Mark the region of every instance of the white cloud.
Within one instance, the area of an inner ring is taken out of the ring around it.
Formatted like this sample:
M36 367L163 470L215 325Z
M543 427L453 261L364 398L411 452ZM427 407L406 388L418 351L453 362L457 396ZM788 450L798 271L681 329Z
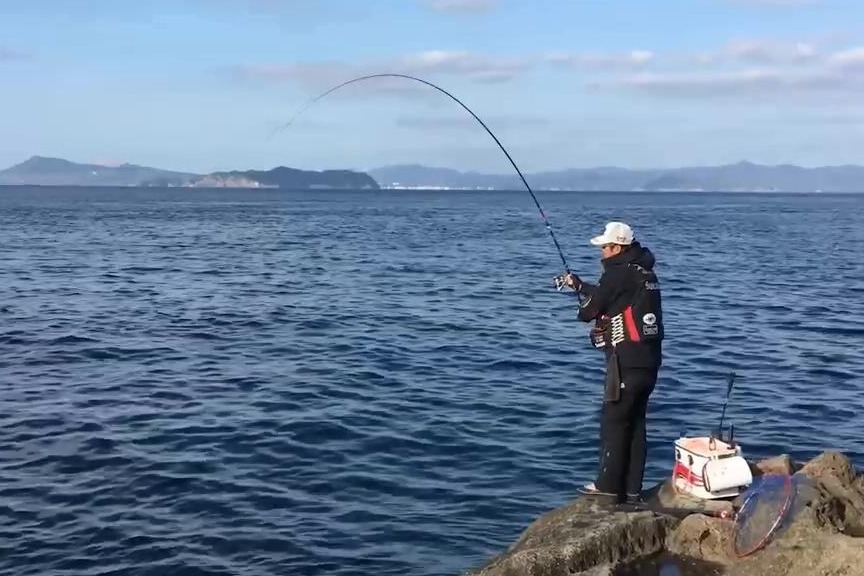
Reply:
M857 47L838 52L830 55L827 60L830 65L850 70L855 69L864 70L864 47Z
M822 56L819 50L813 42L803 41L792 42L761 38L739 38L731 40L716 51L700 53L681 59L686 63L696 64L700 65L738 63L765 65L799 65L816 61Z
M423 116L413 115L399 117L396 121L397 126L424 130L435 129L466 129L475 130L480 128L475 119L469 116L458 112L444 116ZM554 124L553 119L547 116L531 115L519 115L515 115L481 117L485 123L495 130L527 127L534 129L540 127L546 127Z
M358 76L381 73L397 73L415 75L435 82L440 78L461 78L478 83L506 82L518 77L535 65L543 63L566 68L579 68L589 75L586 84L589 88L607 90L621 89L658 95L688 97L748 97L771 94L779 98L852 96L864 88L864 46L854 46L832 51L809 40L739 39L730 41L713 52L700 55L657 54L649 49L636 49L622 53L556 52L522 58L505 57L459 50L430 50L377 61L357 62L310 62L269 66L246 66L239 71L248 78L298 83L313 89L324 89ZM416 93L427 88L401 79L384 78L358 88L362 92Z
M529 67L528 62L507 58L502 58L486 56L464 51L453 51L431 50L404 56L394 63L396 67L422 73L437 73L467 76L479 81L504 81L514 78Z
M842 96L857 99L864 86L864 77L823 70L794 71L771 69L750 69L741 71L717 72L646 73L633 75L610 82L591 82L588 87L601 89L620 88L666 96L731 98L771 95L781 101L794 100L803 96Z
M664 65L637 73L620 74L610 79L592 78L586 84L593 89L621 89L663 96L728 98L770 95L780 101L788 99L841 97L847 100L860 96L860 92L864 87L864 47L854 47L833 51L823 51L812 42L793 42L764 39L736 39L714 52L676 59L660 57L656 59Z
M489 12L497 8L498 4L498 0L431 0L428 7L437 12L470 13Z
M815 60L819 55L817 49L811 44L803 42L787 43L761 39L735 40L728 42L722 54L732 59L764 64L785 63L801 63Z
M647 50L633 50L627 53L614 54L580 53L554 52L548 53L543 59L549 63L576 67L597 68L641 67L655 61L655 54Z
M684 93L698 95L709 94L722 90L748 88L756 88L777 87L789 81L786 77L773 71L753 70L714 73L694 72L672 73L642 73L630 76L621 80L619 84L625 87L657 92Z
M325 88L361 75L392 73L426 76L447 76L462 77L480 83L506 82L513 79L530 67L529 62L508 58L495 57L464 51L430 50L381 61L353 63L343 62L308 62L285 65L250 65L241 67L237 72L246 78L299 83L315 89ZM368 87L375 91L402 92L409 90L416 91L419 85L397 78L383 78Z

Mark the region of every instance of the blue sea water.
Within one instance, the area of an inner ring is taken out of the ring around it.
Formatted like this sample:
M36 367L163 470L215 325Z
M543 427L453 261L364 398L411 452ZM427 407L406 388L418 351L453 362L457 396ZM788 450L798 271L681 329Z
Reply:
M0 188L0 574L17 576L148 575L328 576L373 575L452 576L505 549L536 516L573 498L579 485L593 479L603 363L575 316L575 298L555 291L550 280L563 266L527 192L201 190ZM864 357L864 195L567 193L537 192L573 270L590 280L600 274L596 250L586 242L610 219L627 219L658 258L667 325L665 362L649 413L650 454L646 487L670 474L673 440L681 433L704 433L718 423L728 371L739 374L727 414L749 457L788 452L801 460L826 449L841 449L863 466Z

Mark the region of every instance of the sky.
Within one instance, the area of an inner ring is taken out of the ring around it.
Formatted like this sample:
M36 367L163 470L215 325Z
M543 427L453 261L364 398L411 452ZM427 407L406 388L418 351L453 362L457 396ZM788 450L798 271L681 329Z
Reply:
M104 164L130 163L195 172L288 166L305 169L364 169L406 163L508 174L513 168L481 125L453 100L423 83L403 78L378 78L351 83L325 96L287 123L311 98L340 83L366 74L410 74L445 89L476 113L500 140L523 172L598 166L639 168L726 164L741 161L812 166L864 163L864 2L853 0L154 0L143 2L110 0L0 0L0 169L37 155Z

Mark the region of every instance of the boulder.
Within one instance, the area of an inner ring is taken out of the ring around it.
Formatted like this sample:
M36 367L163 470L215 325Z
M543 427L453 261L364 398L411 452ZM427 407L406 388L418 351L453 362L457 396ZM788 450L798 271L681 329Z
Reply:
M618 512L594 498L584 496L563 507L546 513L533 522L508 550L476 570L468 573L473 576L571 576L584 573L601 574L611 566L658 553L664 549L667 532L678 522L673 518L648 512Z
M856 471L851 461L844 455L840 453L831 451L823 453L804 465L801 472L812 478L822 478L829 475L836 477L842 484L853 484L856 480Z
M852 463L845 455L834 452L827 452L812 460L803 467L801 472L810 478L819 494L817 500L812 507L817 521L821 525L851 536L864 537L864 477L858 477Z
M685 518L667 538L667 549L671 552L686 557L696 558L719 563L726 563L730 556L730 544L732 533L732 525L730 521L698 514L694 514Z
M795 471L795 465L791 458L787 453L779 456L774 457L763 460L751 466L754 477L766 474L777 474L792 475Z
M864 572L864 477L858 475L850 460L838 452L827 452L799 467L786 454L754 464L754 476L780 475L792 477L793 496L785 521L765 546L743 557L735 552L734 535L735 521L719 515L739 509L744 499L705 501L678 494L667 480L645 494L650 510L620 511L595 499L584 496L535 520L512 546L466 576L640 576L647 574L723 574L727 576L854 576ZM779 508L767 506L753 522L757 529L751 540L753 544L759 541L758 528L771 526ZM658 568L668 561L679 562L673 570Z
M854 576L864 573L864 540L827 532L805 515L761 552L735 562L729 563L724 574L728 576Z

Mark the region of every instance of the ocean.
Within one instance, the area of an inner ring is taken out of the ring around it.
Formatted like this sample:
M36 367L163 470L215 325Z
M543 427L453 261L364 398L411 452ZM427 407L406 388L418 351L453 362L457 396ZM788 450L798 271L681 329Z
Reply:
M572 499L595 471L603 362L575 313L576 298L552 287L563 266L530 196L524 191L321 191L156 189L69 189L0 187L0 574L20 576L146 575L335 576L377 575L453 576L504 550L539 515ZM677 436L706 433L718 424L729 372L738 374L726 416L749 458L786 453L803 460L830 448L844 451L863 467L864 356L864 194L578 193L536 192L573 270L589 281L599 276L598 251L587 243L611 219L624 219L658 258L667 334L664 363L649 411L649 457L646 488L669 476Z

